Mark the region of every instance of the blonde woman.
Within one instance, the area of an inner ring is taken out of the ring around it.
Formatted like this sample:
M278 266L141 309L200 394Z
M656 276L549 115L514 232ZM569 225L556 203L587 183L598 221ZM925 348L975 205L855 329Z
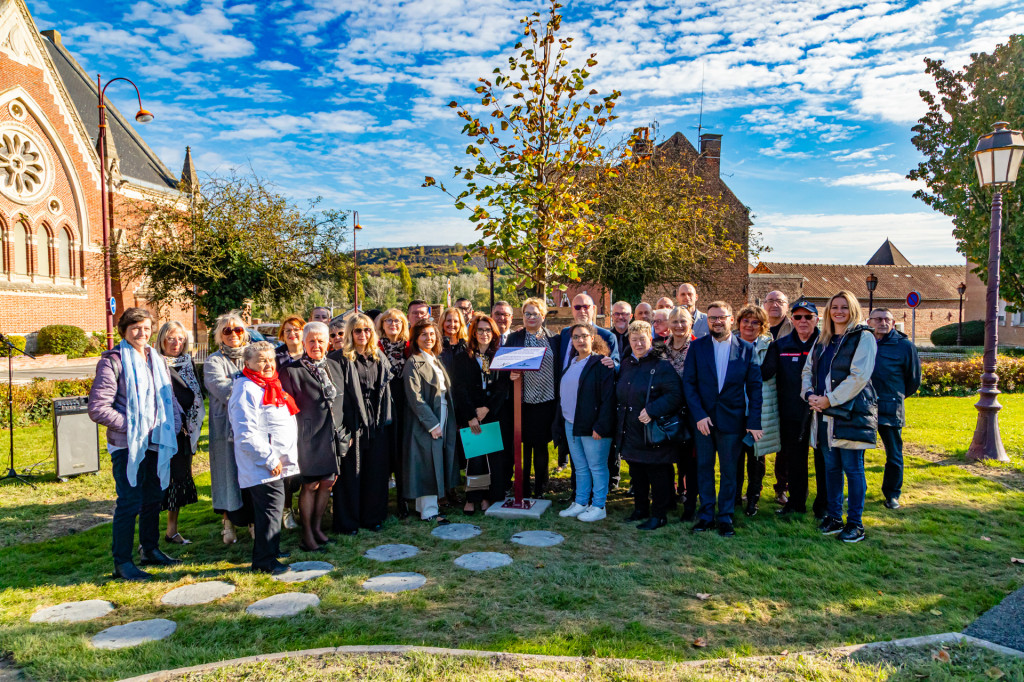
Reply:
M400 309L392 308L387 310L377 318L376 323L380 347L392 367L391 393L393 418L390 426L386 427L390 440L390 473L393 477L396 485L397 516L401 519L408 517L409 511L403 480L402 440L404 431L405 407L405 391L401 381L405 364L410 352L410 326L407 317Z
M456 355L465 353L468 340L468 333L467 324L461 310L452 306L442 313L438 325L441 329L442 335L442 343L440 359L448 373L452 374Z
M877 436L877 399L871 381L876 355L876 344L872 328L862 322L864 315L854 294L844 290L830 298L822 331L802 372L802 395L813 411L811 446L820 451L825 462L827 502L826 516L818 528L824 535L837 535L840 540L849 543L860 542L865 536L862 519L866 490L864 467L864 450L875 447ZM845 476L848 489L848 512L845 526L841 520Z

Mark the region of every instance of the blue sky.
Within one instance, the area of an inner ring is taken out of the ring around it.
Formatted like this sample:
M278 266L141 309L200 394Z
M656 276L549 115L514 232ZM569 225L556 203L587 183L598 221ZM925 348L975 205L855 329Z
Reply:
M424 174L444 179L464 157L460 123L446 102L471 102L476 78L501 65L518 38L519 19L543 5L516 0L286 0L282 2L208 0L27 0L39 29L58 28L67 46L89 73L134 78L157 119L139 130L172 170L178 172L188 144L201 172L223 173L248 164L300 202L320 194L328 206L360 211L360 245L381 246L474 241L473 227L438 190L420 188ZM581 62L590 51L598 54L592 84L602 92L622 90L613 141L634 126L658 121L663 138L679 130L696 141L702 74L705 81L704 130L723 135L722 171L734 193L753 210L755 226L773 249L767 261L864 262L887 236L916 264L959 263L948 220L911 197L915 185L903 177L919 160L909 130L924 110L917 91L931 84L923 73L925 56L961 66L972 52L989 51L1024 27L1020 0L787 0L661 0L656 2L568 0L563 28L577 39L569 59ZM112 98L124 111L134 111L126 90L111 88Z

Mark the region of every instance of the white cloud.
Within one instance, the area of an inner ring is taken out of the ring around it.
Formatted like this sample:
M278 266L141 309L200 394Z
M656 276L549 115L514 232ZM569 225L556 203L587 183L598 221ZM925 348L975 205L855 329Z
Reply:
M255 67L262 70L273 71L294 71L299 69L299 67L293 64L281 61L273 60L266 60L255 63Z
M918 181L909 180L902 174L890 171L880 171L871 173L863 173L831 178L815 178L830 187L851 187L882 191L912 192L924 188L924 184Z

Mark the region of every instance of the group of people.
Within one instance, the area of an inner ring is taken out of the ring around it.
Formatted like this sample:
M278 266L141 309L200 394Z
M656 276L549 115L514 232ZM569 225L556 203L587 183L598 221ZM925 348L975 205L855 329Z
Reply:
M428 303L414 299L405 312L397 308L332 318L329 309L313 309L309 323L295 314L280 321L277 346L255 338L246 308L219 316L213 334L218 350L206 358L201 375L209 405L209 449L213 509L222 516L222 541L231 545L245 526L253 538L252 569L282 573L281 527L299 530L299 550L320 553L331 540L322 522L330 505L332 534L380 531L387 517L392 486L400 519L415 511L423 521L446 525L445 508L462 502L465 515L504 501L512 486L513 382L521 382L523 482L526 497L544 496L549 486L549 445L572 466L573 500L559 515L593 523L606 518L609 490L619 485L621 460L628 462L634 505L628 519L647 531L663 527L678 504L692 531L732 536L737 506L748 516L757 515L768 455L775 454L775 497L783 517L807 512L809 449L814 451L817 494L812 506L822 533L853 543L865 538L862 517L866 493L864 455L880 433L887 459L882 487L886 508L898 509L902 485L903 399L917 391L921 373L915 347L895 326L891 312L878 307L866 321L856 297L842 290L829 301L822 322L815 304L803 298L790 305L783 292L770 292L762 307L747 304L735 314L729 302L714 301L701 312L693 285L682 284L673 300L612 305L610 329L595 326L597 307L586 293L572 300L573 322L557 333L546 328L547 304L531 297L521 305L522 327L513 331L514 307L501 300L485 315L464 298L433 320ZM117 493L113 533L115 576L131 580L149 579L133 558L134 528L138 517L141 565L177 563L159 548L159 513L168 509L167 543L188 544L177 523L178 509L197 500L190 467L205 416L199 375L188 351L188 335L178 322L165 323L149 347L154 322L146 309L130 308L117 323L123 342L100 358L89 402L91 418L106 427ZM512 372L491 369L496 353L502 346L544 349L538 371ZM475 434L496 422L503 446L490 454L467 456L459 430Z

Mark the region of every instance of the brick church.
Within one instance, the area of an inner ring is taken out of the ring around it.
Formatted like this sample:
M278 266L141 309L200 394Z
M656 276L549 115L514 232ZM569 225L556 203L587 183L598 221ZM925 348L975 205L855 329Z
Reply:
M37 31L23 0L0 0L0 279L0 332L30 336L47 324L73 324L89 332L105 330L107 303L104 292L103 237L101 217L101 171L96 142L98 137L96 84L65 48L57 31ZM108 102L107 172L111 181L113 205L109 220L112 246L138 232L122 210L130 203L180 202L179 181L147 145L126 117ZM118 309L148 304L140 284L113 280L113 293ZM190 328L191 313L179 310L172 313ZM189 156L183 181L196 181Z

